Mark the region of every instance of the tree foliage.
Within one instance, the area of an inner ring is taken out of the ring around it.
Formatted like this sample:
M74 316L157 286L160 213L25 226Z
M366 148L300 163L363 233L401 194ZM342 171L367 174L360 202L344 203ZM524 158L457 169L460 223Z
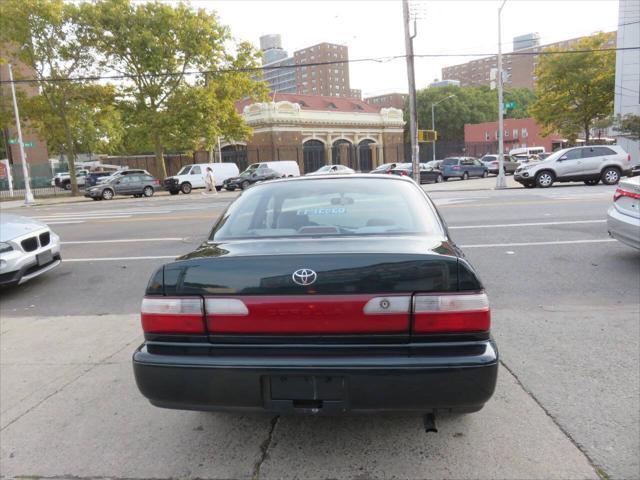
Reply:
M636 141L640 140L640 115L629 114L623 115L618 114L613 121L613 126L620 136Z
M595 121L606 117L612 113L613 108L615 77L615 51L592 51L605 48L609 38L608 34L600 33L580 40L571 49L588 51L569 54L553 54L541 55L535 71L537 78L536 91L537 99L531 108L531 112L537 123L542 126L544 135L557 132L571 140L575 140L580 132L584 132L585 140L589 142L589 131ZM559 52L559 48L549 47L545 52Z
M160 175L166 175L163 152L166 148L211 147L220 135L244 137L248 133L235 109L235 102L247 96L261 99L266 93L265 85L254 81L248 71L210 74L192 73L208 71L219 72L228 69L248 69L257 67L258 56L250 45L241 43L230 52L228 47L232 39L228 28L220 24L215 16L202 9L194 10L182 3L175 6L155 2L134 4L129 0L103 0L95 5L92 22L92 44L102 56L102 64L130 78L120 87L122 115L132 128L131 134L125 137L125 144L142 148L154 147Z
M432 104L442 101L435 108L435 127L438 133L438 139L445 140L459 140L464 138L464 125L467 124L497 121L498 111L497 92L487 87L464 87L446 86L420 90L417 94L418 125L420 129L431 129L432 122L431 120ZM535 98L534 93L527 89L513 88L504 91L504 102L516 102L516 108L506 112L505 118L528 118L528 108ZM454 97L443 100L450 95Z

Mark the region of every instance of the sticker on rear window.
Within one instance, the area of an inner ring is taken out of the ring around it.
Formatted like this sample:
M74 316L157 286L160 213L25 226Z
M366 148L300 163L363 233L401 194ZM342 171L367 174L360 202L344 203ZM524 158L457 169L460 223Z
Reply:
M347 210L345 207L327 207L325 208L315 208L301 209L297 211L296 215L300 216L307 215L339 215L346 214Z

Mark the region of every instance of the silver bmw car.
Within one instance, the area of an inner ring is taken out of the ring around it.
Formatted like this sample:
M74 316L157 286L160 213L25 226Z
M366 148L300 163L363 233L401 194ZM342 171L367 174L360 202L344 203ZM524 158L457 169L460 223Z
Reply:
M1 213L0 218L0 287L5 286L21 284L53 269L61 263L60 244L59 238L46 224L31 218L11 214Z
M634 248L640 249L640 177L635 177L620 181L614 194L613 203L608 211L607 220L607 226L610 235L621 242Z

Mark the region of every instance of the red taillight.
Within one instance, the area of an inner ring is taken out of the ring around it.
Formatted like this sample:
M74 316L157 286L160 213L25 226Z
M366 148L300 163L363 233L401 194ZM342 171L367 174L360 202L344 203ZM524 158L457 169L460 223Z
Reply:
M142 302L141 311L142 330L146 333L181 334L206 334L204 320L203 303L200 298L152 297L145 297Z
M614 193L613 199L615 203L619 198L624 197L628 197L634 199L640 199L640 194L628 191L618 187Z
M629 153L627 156L627 161L630 162L631 160L631 156Z
M491 165L494 166L498 165L499 162L495 161L493 161L492 160Z
M406 176L409 174L405 171L400 171L400 175L402 176Z
M476 293L472 294L430 295L415 295L413 307L414 311L413 333L453 333L484 332L490 330L490 310L487 296L483 293Z
M155 179L154 182L155 185L160 185L160 181L157 179Z

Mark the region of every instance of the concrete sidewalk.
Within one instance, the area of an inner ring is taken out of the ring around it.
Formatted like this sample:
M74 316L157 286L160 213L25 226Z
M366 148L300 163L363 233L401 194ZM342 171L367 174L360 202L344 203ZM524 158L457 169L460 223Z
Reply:
M423 189L428 192L440 192L465 191L496 190L496 176L490 176L486 178L478 178L465 180L451 179L446 182L425 184L422 185ZM524 187L515 181L512 176L506 176L506 184L508 189L522 189Z

